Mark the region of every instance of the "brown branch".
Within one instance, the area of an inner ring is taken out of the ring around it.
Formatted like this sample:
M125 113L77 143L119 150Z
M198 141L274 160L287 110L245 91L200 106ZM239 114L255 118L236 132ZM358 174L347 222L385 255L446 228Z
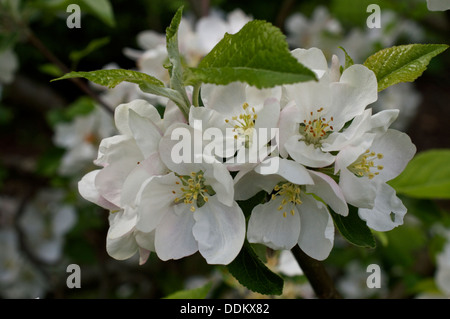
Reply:
M297 244L292 250L292 252L303 272L308 279L318 298L323 299L340 299L342 298L338 291L337 291L331 278L327 272L323 264L319 261L312 258L303 252Z
M55 56L40 40L32 31L28 29L26 33L28 41L48 60L52 63L59 68L62 73L69 73L70 69ZM100 99L98 95L93 92L86 83L78 78L71 78L70 80L74 83L86 94L92 98L103 108L110 114L113 114L114 112L110 106Z

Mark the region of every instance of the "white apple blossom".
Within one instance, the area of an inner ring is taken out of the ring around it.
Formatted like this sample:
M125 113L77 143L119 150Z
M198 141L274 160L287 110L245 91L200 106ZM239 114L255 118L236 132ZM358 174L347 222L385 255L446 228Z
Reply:
M427 8L431 11L443 11L450 10L450 2L447 0L426 0L427 2Z
M183 116L174 103L168 103L163 120L154 106L143 100L136 100L129 103L119 105L115 111L115 125L120 134L103 139L100 144L98 156L94 163L104 168L87 173L79 183L80 194L86 199L111 211L109 218L110 226L107 237L107 251L113 257L120 260L131 258L139 249L141 258L140 262L144 263L148 256L149 252L154 250L154 236L151 232L144 234L136 230L137 213L135 203L136 195L144 181L149 177L155 175L165 174L167 169L160 159L159 152L159 142L166 129L172 122L183 121Z
M349 127L345 127L346 124L362 113L366 107L377 99L377 81L373 72L362 65L354 65L344 70L341 76L339 69L339 62L337 57L333 57L331 68L328 68L327 62L321 50L314 48L306 50L298 48L291 53L301 63L315 71L319 78L319 82L304 82L297 84L285 86L286 95L285 97L286 105L282 110L280 116L280 155L284 157L289 156L299 163L311 167L319 168L331 165L335 159L334 153L357 137L361 129L360 122L352 122Z
M235 82L225 86L203 85L201 91L201 97L205 107L194 107L190 108L189 121L192 126L198 120L207 137L211 139L214 146L214 155L220 158L224 158L228 169L235 171L250 166L254 166L269 154L270 150L267 144L276 136L280 111L281 87L261 90L240 82ZM207 131L214 128L220 132L219 136L214 136L214 131L209 135Z
M343 148L336 157L335 173L339 173L339 184L348 203L359 208L359 215L361 219L365 220L370 228L380 231L388 231L403 223L403 218L406 213L406 209L392 187L385 183L398 176L404 169L416 152L416 148L409 137L404 133L388 128L398 115L398 111L392 110L382 111L371 117L371 110L367 109L364 117L370 120L371 129L369 133L362 134L362 138L355 140L353 145L349 145Z
M199 163L189 163L175 164L172 157L172 149L175 142L171 138L171 131L179 126L191 131L191 137L195 136L193 128L185 124L171 126L161 141L161 157L171 172L167 174L148 178L144 183L138 195L138 214L137 229L144 232L155 231L155 251L161 260L178 259L192 254L199 251L209 264L228 264L235 258L241 249L245 238L245 219L241 209L234 200L233 179L225 166L221 163L204 160Z
M278 171L273 174L267 174L261 171L262 163L249 172L241 171L235 178L235 200L246 200L259 192L264 191L271 196L268 202L254 206L248 224L247 239L253 243L262 243L275 250L284 250L291 249L298 244L303 251L313 258L320 260L327 258L333 246L334 240L334 225L325 202L336 212L344 216L348 215L348 208L342 193L336 183L327 175L309 170L295 161L284 159L279 159ZM324 201L319 201L315 196L320 198ZM265 161L275 160L270 158Z

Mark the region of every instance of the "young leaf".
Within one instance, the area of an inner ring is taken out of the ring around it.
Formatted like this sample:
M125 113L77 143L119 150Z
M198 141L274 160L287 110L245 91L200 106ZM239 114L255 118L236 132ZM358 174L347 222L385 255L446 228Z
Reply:
M56 79L50 80L53 81L81 77L100 85L105 86L109 88L113 88L122 82L129 82L134 83L140 85L152 85L158 87L164 87L164 83L157 79L147 74L136 71L131 70L117 69L104 69L106 70L101 70L86 72L72 72L68 73L63 76Z
M408 164L404 171L396 178L388 183L395 189L397 193L416 198L427 199L450 199L450 149L437 149L422 152L415 156Z
M69 57L69 58L72 62L73 69L75 69L78 64L80 61L82 59L98 49L105 45L109 43L110 39L109 37L102 37L104 38L95 39L89 42L89 43L84 49L70 52Z
M353 59L349 56L347 52L343 47L339 46L340 49L344 52L345 56L345 64L343 70L344 70L353 65L354 65L354 63Z
M132 70L116 69L104 69L106 70L101 70L86 72L70 72L59 78L51 80L52 81L74 78L78 78L80 77L85 78L95 83L109 88L113 88L122 82L129 82L138 84L141 90L145 92L169 98L170 99L179 106L183 112L184 100L178 91L165 87L163 82L147 74ZM184 115L187 116L186 112Z
M211 290L212 285L211 281L203 286L198 288L188 290L184 290L178 291L165 297L164 299L205 299L210 290Z
M182 18L182 14L183 6L177 10L177 11L172 20L170 26L166 30L166 46L170 63L169 67L170 77L170 85L171 89L177 91L183 100L183 105L177 105L182 109L183 113L187 114L190 104L191 104L187 96L183 81L183 72L180 55L178 47L178 29Z
M246 240L241 251L234 261L228 265L228 269L230 272L242 285L255 292L268 295L281 295L282 293L284 283L282 278L268 269L261 261L253 250L250 244Z
M378 81L378 91L381 91L392 85L402 82L411 82L418 78L425 70L431 59L447 49L449 45L439 44L411 44L407 45L402 45L384 49L379 51L367 59L363 64L374 72Z
M376 248L376 243L372 233L368 226L367 227L366 222L359 218L357 208L349 205L349 214L345 217L336 213L331 210L330 211L335 224L342 236L348 241L356 246L372 248Z
M115 27L115 20L113 10L111 4L109 0L82 0L82 1L95 16L99 18L102 22L111 27Z
M315 74L296 60L290 53L285 37L279 29L267 22L259 20L254 20L247 23L240 31L233 35L225 34L224 38L204 57L197 68L189 68L185 75L185 81L190 84L209 83L223 85L236 81L241 81L260 88L272 87L277 85L290 84L303 81L316 80Z

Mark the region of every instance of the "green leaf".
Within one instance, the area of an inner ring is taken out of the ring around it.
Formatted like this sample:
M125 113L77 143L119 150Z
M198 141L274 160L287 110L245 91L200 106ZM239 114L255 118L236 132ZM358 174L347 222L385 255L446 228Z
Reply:
M408 164L404 171L396 178L388 183L395 189L397 193L416 198L427 199L450 199L450 149L436 149L422 152L416 155Z
M81 2L87 6L88 8L92 13L94 15L102 21L102 22L111 27L115 27L116 22L114 16L113 9L109 0L82 0Z
M234 261L227 266L230 272L239 282L241 284L251 290L258 293L268 295L281 295L283 290L283 285L284 283L282 278L268 269L261 261L253 250L250 244L246 240L241 251Z
M339 46L340 49L344 52L345 56L345 64L343 70L344 70L353 65L354 65L354 63L353 59L349 56L347 52L343 47Z
M71 52L69 55L70 60L71 60L73 65L73 69L75 69L78 64L80 60L101 47L109 43L110 39L109 37L102 37L104 38L95 39L89 42L89 43L84 49Z
M183 80L183 70L179 51L178 46L178 30L182 17L183 7L180 7L175 14L172 20L170 26L166 30L166 46L168 54L169 62L170 84L170 88L178 92L183 101L181 104L177 104L180 108L183 113L185 114L186 118L191 104L187 96Z
M279 29L267 22L259 20L254 20L247 23L240 31L233 35L225 34L224 38L204 57L197 68L189 68L185 76L186 83L197 85L201 83L209 83L223 85L236 81L241 81L260 88L272 87L277 85L290 84L303 81L316 80L315 74L296 60L290 53L285 37Z
M106 69L104 70L99 70L87 72L72 72L68 73L63 76L56 79L50 80L53 81L81 77L100 85L110 88L113 88L122 82L129 82L144 86L152 85L158 87L164 87L164 83L157 79L147 74L136 71L131 70L117 69Z
M334 221L336 227L344 238L351 243L357 246L363 247L374 248L376 247L376 243L373 235L370 229L366 224L366 222L361 219L358 214L357 208L349 205L349 214L345 217L334 212L330 210L331 215Z
M212 285L211 281L203 286L198 288L188 290L184 290L178 291L165 297L165 298L162 299L205 299L210 290L211 290Z
M412 82L420 76L425 71L427 66L432 58L446 50L449 45L441 44L411 44L407 45L402 45L384 49L379 51L368 58L363 64L374 72L378 81L378 91L381 91L392 85L402 82Z

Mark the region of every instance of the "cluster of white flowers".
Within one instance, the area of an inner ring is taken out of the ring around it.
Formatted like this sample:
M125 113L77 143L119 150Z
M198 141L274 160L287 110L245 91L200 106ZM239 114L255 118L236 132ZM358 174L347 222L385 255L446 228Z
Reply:
M419 24L412 20L402 17L397 13L387 9L383 9L380 19L381 28L361 28L355 27L348 29L323 6L317 6L309 18L301 13L293 13L286 21L287 42L294 48L307 48L316 47L320 48L328 59L335 53L342 61L345 53L338 46L343 47L356 63L362 63L365 59L378 50L396 45L403 39L419 44L425 40L425 31ZM392 127L405 132L417 113L421 99L421 95L415 88L413 83L401 83L380 92L378 99L371 108L377 111L392 109L397 109L401 112Z
M115 125L120 134L101 140L96 162L101 168L85 175L79 183L79 191L84 198L110 210L110 227L107 237L107 252L116 259L127 259L139 251L142 264L152 251L162 260L177 259L199 252L210 264L228 264L238 255L246 236L250 243L261 243L275 250L288 250L297 245L310 256L319 260L327 258L333 246L335 232L330 210L347 217L349 204L359 208L359 216L375 231L388 231L403 223L406 209L387 182L398 175L417 151L406 134L389 128L398 115L398 110L388 110L373 114L369 105L377 100L377 81L373 72L362 65L353 65L341 73L339 59L334 55L330 68L321 49L295 49L292 54L298 61L314 71L319 80L260 90L237 81L225 86L203 85L201 91L202 107L191 106L187 120L174 103L169 101L162 118L154 106L143 100L122 104L115 109ZM266 200L253 208L248 224L237 201L247 200L263 190L266 194ZM181 163L178 155L180 132L188 132L190 148L184 148ZM260 132L276 130L277 137Z

